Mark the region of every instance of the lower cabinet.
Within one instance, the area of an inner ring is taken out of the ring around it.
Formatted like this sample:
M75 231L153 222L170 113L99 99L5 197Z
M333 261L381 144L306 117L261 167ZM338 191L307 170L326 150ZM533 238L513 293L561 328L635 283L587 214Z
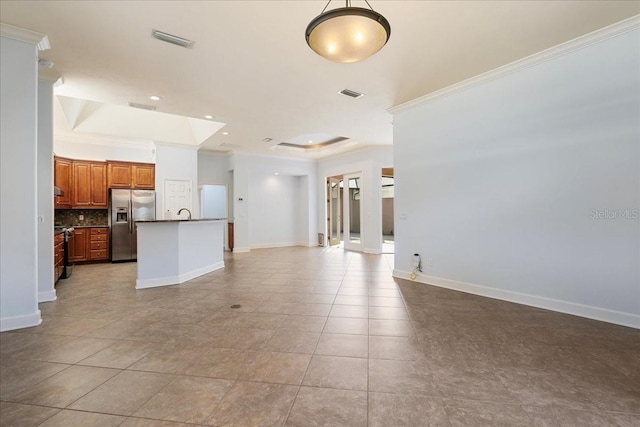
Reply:
M64 244L64 233L59 233L54 236L54 282L56 284L63 272L64 250L63 246Z
M87 231L90 229L82 228L75 228L73 237L70 238L68 243L69 255L69 262L79 262L87 260Z
M70 261L74 262L95 261L109 260L109 236L107 227L93 227L91 228L75 228L74 236L70 242Z
M89 260L108 260L109 254L108 228L91 228L89 236Z

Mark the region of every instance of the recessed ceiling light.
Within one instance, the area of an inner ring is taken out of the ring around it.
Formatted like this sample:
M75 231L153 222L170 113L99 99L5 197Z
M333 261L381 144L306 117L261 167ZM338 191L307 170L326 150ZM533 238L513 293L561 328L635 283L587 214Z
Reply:
M205 117L204 115L205 119L213 119L213 116L211 115L205 115Z
M314 142L312 140L308 140L308 143L311 144Z
M223 135L229 135L229 132L223 131L225 132L222 132Z
M276 175L279 175L279 173L277 172L273 173Z
M153 101L157 101L161 100L161 97L156 95L153 95L149 96L149 99Z

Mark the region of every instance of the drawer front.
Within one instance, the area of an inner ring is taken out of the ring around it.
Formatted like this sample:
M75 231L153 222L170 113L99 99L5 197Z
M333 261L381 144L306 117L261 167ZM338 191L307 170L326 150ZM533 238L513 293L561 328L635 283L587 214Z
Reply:
M108 228L92 228L91 230L91 234L92 236L97 235L105 235L105 237L108 233Z
M107 242L105 241L93 241L93 239L90 243L90 248L92 251L95 250L107 250Z
M62 264L63 260L62 251L60 250L55 250L54 253L54 266L56 266L60 264Z
M59 233L54 236L54 244L59 244L63 243L64 239L64 233Z
M109 237L105 234L106 235L96 235L92 234L89 239L93 242L98 241L106 242L108 238Z
M91 250L90 253L90 259L93 260L104 260L108 259L108 255L106 249L102 250Z

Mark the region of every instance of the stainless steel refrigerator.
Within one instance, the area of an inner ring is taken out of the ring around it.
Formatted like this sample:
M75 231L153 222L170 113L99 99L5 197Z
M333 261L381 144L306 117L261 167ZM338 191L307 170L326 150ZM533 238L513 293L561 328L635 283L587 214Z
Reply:
M109 220L111 240L111 261L125 261L137 259L137 232L135 222L146 220L155 220L155 191L151 190L113 189L110 192L109 207L110 211Z

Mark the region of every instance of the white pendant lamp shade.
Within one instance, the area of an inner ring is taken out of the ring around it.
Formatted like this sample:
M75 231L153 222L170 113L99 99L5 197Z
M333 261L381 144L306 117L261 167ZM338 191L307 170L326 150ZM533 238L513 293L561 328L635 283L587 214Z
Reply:
M318 54L334 62L347 63L357 62L367 58L380 50L386 43L390 35L390 26L387 20L381 15L373 10L353 7L345 7L328 11L318 16L308 25L306 32L306 39L309 46Z

